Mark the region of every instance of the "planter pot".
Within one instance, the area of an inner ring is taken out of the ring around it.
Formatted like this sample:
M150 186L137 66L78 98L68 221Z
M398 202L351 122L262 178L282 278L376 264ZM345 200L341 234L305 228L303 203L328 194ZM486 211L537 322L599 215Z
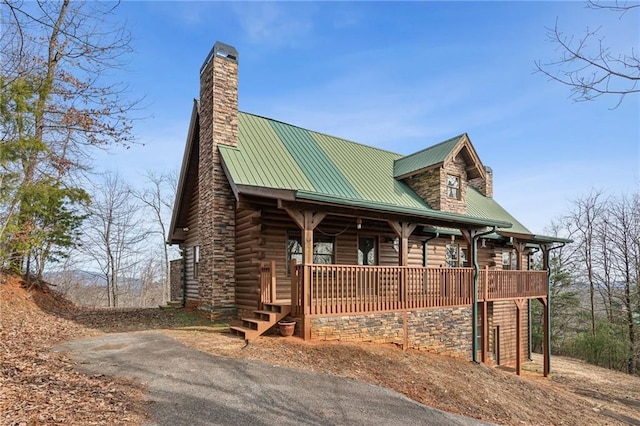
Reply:
M285 337L289 337L293 335L294 334L296 322L294 321L282 321L278 322L280 333L281 335Z

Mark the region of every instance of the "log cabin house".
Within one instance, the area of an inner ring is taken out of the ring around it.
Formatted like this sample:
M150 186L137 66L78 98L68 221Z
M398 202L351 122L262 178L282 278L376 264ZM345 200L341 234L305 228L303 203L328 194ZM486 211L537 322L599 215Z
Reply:
M530 303L542 303L545 313L545 376L549 369L548 272L529 268L532 250L542 250L545 255L563 239L534 235L493 199L492 170L482 163L466 133L406 156L326 135L253 114L238 111L238 53L233 47L217 42L201 67L200 97L193 106L168 242L181 246L182 289L185 305L209 312L212 317L241 317L242 325L231 329L248 340L259 336L286 315L298 319L297 334L305 339L336 339L358 341L392 342L407 348L421 348L458 355L489 364L514 365L519 373L523 357L529 352Z

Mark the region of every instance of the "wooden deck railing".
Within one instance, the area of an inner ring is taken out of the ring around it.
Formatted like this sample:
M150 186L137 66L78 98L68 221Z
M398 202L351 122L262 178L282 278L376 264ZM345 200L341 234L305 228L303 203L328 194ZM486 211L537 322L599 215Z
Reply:
M483 269L479 278L478 298L481 302L486 297L488 301L499 300L504 300L522 298L533 298L546 296L547 288L547 271L507 270L491 270Z
M265 303L272 303L276 301L276 272L275 261L271 261L270 263L261 262L260 269L260 304L259 308L262 309Z
M473 302L473 268L439 268L336 265L298 265L292 262L291 273L291 297L293 314L307 315L350 314L443 307L470 306ZM479 278L478 301L541 297L546 295L546 271L495 271L484 269Z

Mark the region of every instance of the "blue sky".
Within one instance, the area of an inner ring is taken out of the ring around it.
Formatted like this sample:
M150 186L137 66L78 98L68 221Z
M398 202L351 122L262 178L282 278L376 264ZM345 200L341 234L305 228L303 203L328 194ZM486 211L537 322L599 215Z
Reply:
M555 60L554 46L546 40L546 29L556 23L568 34L582 35L586 27L602 26L600 33L612 48L638 47L640 27L638 10L621 18L612 12L588 10L583 2L361 2L299 3L265 2L241 3L219 2L124 2L118 10L119 19L126 20L132 32L134 53L125 69L113 76L129 83L133 96L144 96L146 109L139 114L148 117L135 123L135 133L142 145L116 150L95 160L101 169L119 170L135 185L144 169L167 170L180 168L193 99L199 96L199 68L216 40L235 46L239 53L239 109L406 155L466 131L484 164L494 168L494 198L534 232L541 233L551 219L565 212L571 200L595 187L613 194L637 192L640 178L640 96L626 99L616 110L617 98L601 98L594 102L576 103L568 99L569 89L534 72L534 60Z

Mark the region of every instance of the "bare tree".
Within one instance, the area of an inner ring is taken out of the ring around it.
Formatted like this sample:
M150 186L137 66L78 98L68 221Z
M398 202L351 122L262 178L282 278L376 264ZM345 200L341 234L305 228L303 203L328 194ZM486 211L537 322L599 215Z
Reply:
M629 354L627 362L627 372L631 374L635 373L635 347L636 343L634 311L637 305L637 294L634 294L637 284L638 273L633 244L634 239L638 238L637 234L639 227L637 221L638 213L633 211L633 201L623 195L610 205L612 224L612 228L608 235L615 250L614 267L617 276L622 286L620 298L621 299L623 320L627 329L629 346Z
M596 307L595 302L596 286L594 246L597 236L598 221L601 219L603 211L602 192L592 190L589 194L581 198L576 199L573 203L574 209L570 214L568 218L571 229L571 235L576 241L576 252L584 270L589 287L589 294L591 325L592 334L595 336L596 332Z
M159 173L152 171L147 171L145 174L146 185L143 190L133 193L153 215L155 225L152 232L158 237L159 246L162 247L163 257L162 265L163 275L162 280L163 284L162 303L164 304L171 299L170 290L169 251L169 247L166 243L168 237L167 230L172 208L175 192L176 183L175 174L167 173Z
M129 100L126 85L107 80L106 71L122 68L124 55L131 52L129 32L114 19L115 4L93 2L0 0L0 17L2 24L0 35L0 49L2 56L0 63L0 104L3 108L1 127L3 148L10 148L11 156L0 163L3 179L0 197L7 207L0 212L0 246L6 246L4 262L21 263L39 241L32 232L25 234L24 229L38 230L37 223L28 207L36 196L46 200L51 197L47 187L60 192L60 206L68 205L68 196L61 198L76 186L75 174L89 167L91 150L117 144L128 144L133 141L130 116L138 102ZM12 244L26 240L24 244Z
M604 95L612 95L618 98L615 109L621 104L626 95L640 92L640 59L638 55L637 44L627 52L617 52L605 43L605 38L601 34L602 26L595 29L586 28L585 33L579 37L564 34L556 21L555 26L547 29L548 40L555 45L559 54L558 58L549 62L535 61L536 70L553 80L569 86L571 93L571 98L575 101L590 101ZM640 7L639 3L627 2L603 3L596 1L588 1L588 7L620 13L620 18L639 19L632 9Z
M107 283L108 303L110 307L118 307L119 281L125 270L137 261L137 255L143 248L139 245L149 236L138 205L133 202L134 198L129 188L117 174L107 173L103 175L103 182L95 185L92 204L88 210L89 217L86 223L84 235L83 251L98 265Z

